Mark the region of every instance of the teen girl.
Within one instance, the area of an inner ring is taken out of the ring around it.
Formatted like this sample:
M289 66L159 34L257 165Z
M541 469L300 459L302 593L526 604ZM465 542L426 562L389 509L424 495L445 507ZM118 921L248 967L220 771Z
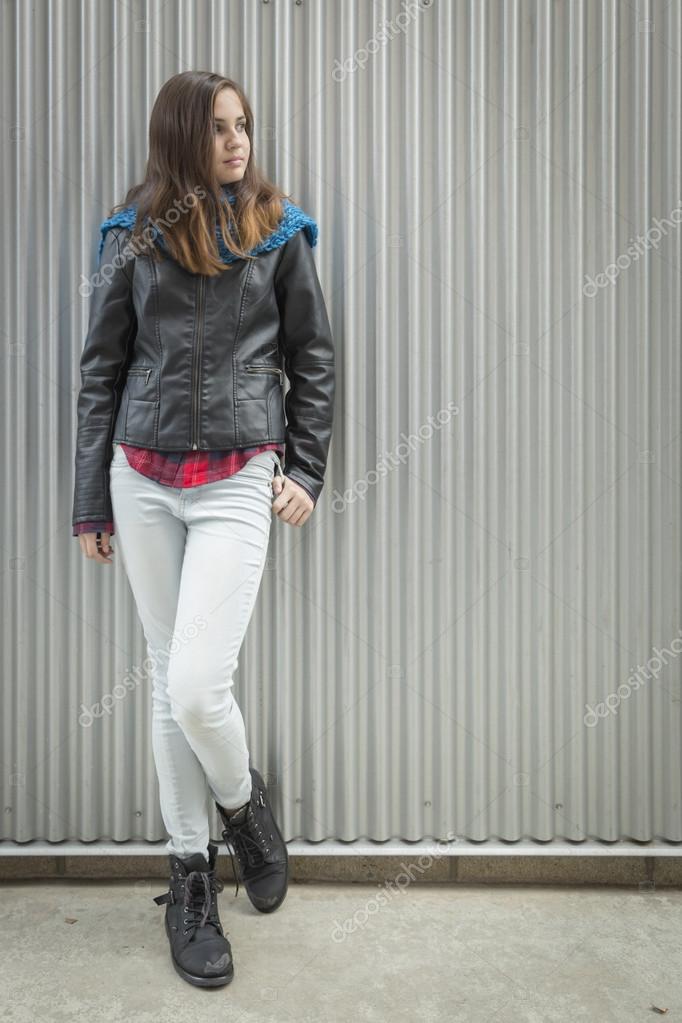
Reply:
M92 283L88 332L81 360L73 524L85 557L111 565L114 525L152 664L152 743L171 870L169 890L154 901L166 905L165 923L174 967L188 982L206 987L227 984L233 977L232 952L218 915L217 846L209 842L209 790L224 825L223 837L252 904L269 913L283 902L288 886L288 855L260 773L250 764L243 717L231 691L238 654L255 604L266 557L272 515L297 528L308 520L322 489L332 429L335 377L331 330L311 251L317 240L317 224L262 175L253 158L253 114L244 92L235 81L208 72L176 74L161 88L151 113L146 174L101 225L100 264ZM290 385L284 396L284 372Z

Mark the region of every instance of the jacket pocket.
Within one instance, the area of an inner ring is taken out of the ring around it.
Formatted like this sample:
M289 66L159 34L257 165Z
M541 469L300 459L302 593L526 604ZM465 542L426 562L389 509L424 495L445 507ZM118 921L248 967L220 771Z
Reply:
M285 427L284 408L282 392L281 388L276 387L272 387L268 393L266 405L267 409L268 437L278 440L284 440L285 436Z
M145 384L149 383L149 378L152 372L152 367L131 367L127 373L127 377L140 376L144 377Z
M156 442L155 433L158 414L158 403L152 400L148 401L136 399L129 396L126 407L125 436L126 440L138 446L153 446Z
M124 434L125 440L141 446L153 446L156 441L156 431L160 404L157 392L158 388L158 375L152 366L131 366L127 374L124 391L125 405L125 417Z
M280 368L257 364L252 364L245 367L246 371L250 373L268 373L278 375L281 383L283 376L283 372Z

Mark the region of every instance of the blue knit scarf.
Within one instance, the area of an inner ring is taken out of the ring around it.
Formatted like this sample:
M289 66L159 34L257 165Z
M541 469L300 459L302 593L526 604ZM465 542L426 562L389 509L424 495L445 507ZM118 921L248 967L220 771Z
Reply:
M283 216L277 228L266 238L250 250L249 255L255 255L278 248L299 230L303 229L311 246L314 247L317 241L318 229L316 222L295 204L284 198L282 202L283 206ZM101 237L99 247L99 257L101 258L106 233L112 226L135 227L137 205L133 204L105 219L100 226ZM216 221L216 238L219 254L223 263L231 263L239 258L231 253L224 244L218 221ZM165 249L161 229L153 224L152 233L160 248ZM236 195L224 192L225 197L232 205L236 200Z

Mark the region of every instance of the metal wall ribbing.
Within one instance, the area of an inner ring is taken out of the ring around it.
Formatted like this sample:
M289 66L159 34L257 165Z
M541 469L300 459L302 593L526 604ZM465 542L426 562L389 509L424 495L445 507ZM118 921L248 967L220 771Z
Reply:
M150 739L151 696L142 633L119 553L111 569L84 560L70 528L79 362L89 310L77 287L96 267L98 223L144 169L149 111L160 85L179 69L219 70L243 83L257 116L254 156L320 225L317 261L337 345L337 411L326 485L313 517L301 531L273 521L268 564L234 682L255 762L272 783L286 839L401 839L681 841L680 564L681 486L680 362L682 9L678 1L389 2L46 2L3 4L2 288L4 316L2 546L2 837L9 840L155 842L164 839ZM107 704L101 717L82 712Z

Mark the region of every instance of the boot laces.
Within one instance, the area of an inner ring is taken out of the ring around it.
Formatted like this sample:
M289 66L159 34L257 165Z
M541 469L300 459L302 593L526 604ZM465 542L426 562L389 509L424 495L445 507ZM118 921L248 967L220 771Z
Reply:
M220 930L220 925L217 915L217 907L214 897L216 892L222 891L224 887L223 883L211 873L194 870L188 873L185 880L183 906L184 923L190 925L186 931L193 931L204 926L209 922L213 924Z
M250 804L243 822L229 824L222 833L229 852L236 882L235 897L238 891L239 885L238 870L235 869L233 849L243 869L260 868L266 861L266 857L270 852L266 837ZM259 800L261 805L265 805L261 796Z

